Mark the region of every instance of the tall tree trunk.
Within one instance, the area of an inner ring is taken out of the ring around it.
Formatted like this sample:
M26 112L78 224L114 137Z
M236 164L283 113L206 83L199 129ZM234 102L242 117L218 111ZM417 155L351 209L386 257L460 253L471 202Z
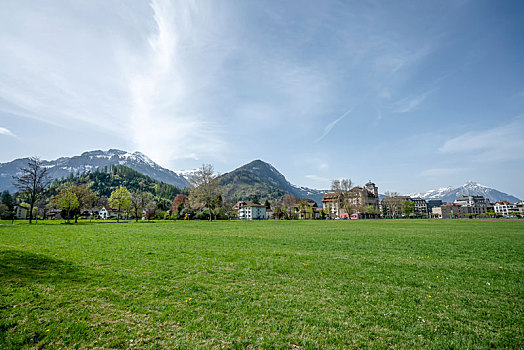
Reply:
M33 216L32 211L33 213L33 208L34 204L32 202L30 205L29 220L29 224L33 223L32 222Z

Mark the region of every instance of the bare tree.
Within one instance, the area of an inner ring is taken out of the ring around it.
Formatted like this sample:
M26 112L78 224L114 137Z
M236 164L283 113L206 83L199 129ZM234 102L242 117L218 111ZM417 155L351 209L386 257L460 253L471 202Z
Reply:
M151 193L147 192L135 192L131 193L131 209L133 210L135 218L135 221L138 222L138 218L142 215L151 202L153 202L153 196Z
M354 187L351 179L341 179L339 180L333 180L331 186L331 191L339 194L339 207L343 208L347 213L351 213L353 208L355 207L355 201L359 201L358 200L352 190Z
M13 176L15 186L23 197L29 201L30 208L29 213L29 223L32 223L33 215L33 209L36 203L46 188L50 184L50 180L47 176L47 169L42 164L41 160L37 157L31 157L26 168L20 168L21 175Z
M190 186L190 201L193 206L205 204L209 209L211 211L210 220L212 219L213 212L218 192L218 187L217 174L214 173L214 167L210 164L203 164L201 168L199 168L189 180Z

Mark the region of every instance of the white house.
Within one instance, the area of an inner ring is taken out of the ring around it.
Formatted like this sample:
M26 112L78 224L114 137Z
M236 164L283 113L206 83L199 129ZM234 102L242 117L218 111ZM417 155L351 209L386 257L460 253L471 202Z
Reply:
M262 220L266 219L266 209L264 205L256 204L246 204L245 206L241 206L238 210L238 213L239 219L244 220Z
M99 218L103 220L113 218L117 216L115 213L110 210L109 211L104 207L102 207L99 212Z

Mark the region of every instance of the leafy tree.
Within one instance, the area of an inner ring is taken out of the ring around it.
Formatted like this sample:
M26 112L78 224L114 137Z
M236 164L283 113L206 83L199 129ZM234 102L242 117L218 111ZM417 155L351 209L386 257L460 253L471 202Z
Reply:
M280 209L281 213L281 217L284 219L287 219L288 217L287 207L285 203L283 204L282 205Z
M415 203L409 200L405 200L402 204L402 212L407 216L409 216L414 213L415 207Z
M79 204L74 216L75 218L75 223L76 223L79 215L81 215L82 210L87 210L91 209L98 199L96 195L89 189L88 189L86 185L74 185L70 187L73 192L77 196Z
M120 186L112 192L109 199L109 203L113 209L117 211L117 222L119 222L120 213L127 210L131 207L131 194L124 186Z
M80 202L79 204L78 198L74 192L71 188L66 188L61 191L58 195L54 197L52 201L56 207L60 208L62 216L66 219L69 224L71 218L75 215L75 211L79 208Z
M36 157L31 157L26 168L20 168L21 175L13 176L15 187L19 190L19 194L29 202L29 223L32 223L34 206L37 201L42 195L47 186L49 185L50 181L47 175L47 168L44 167L40 159Z

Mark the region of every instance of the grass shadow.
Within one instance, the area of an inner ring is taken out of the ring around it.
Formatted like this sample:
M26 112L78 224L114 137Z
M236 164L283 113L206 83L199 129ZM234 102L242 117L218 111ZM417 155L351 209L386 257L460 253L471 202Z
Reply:
M87 268L76 265L70 262L58 259L41 254L37 254L18 250L0 250L0 284L11 281L19 281L47 283L63 281L86 282L90 279L91 271Z

